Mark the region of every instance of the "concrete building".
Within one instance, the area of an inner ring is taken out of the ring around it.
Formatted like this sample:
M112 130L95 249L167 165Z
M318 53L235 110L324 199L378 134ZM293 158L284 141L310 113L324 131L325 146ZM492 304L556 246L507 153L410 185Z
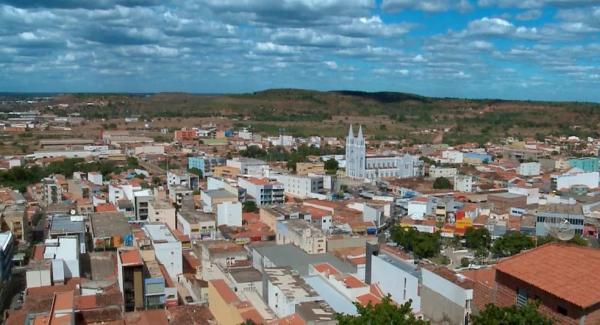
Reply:
M526 204L528 205L537 204L539 203L540 195L539 188L535 187L517 186L511 186L508 188L508 192L514 194L521 195L525 195L527 199L526 200Z
M123 297L124 307L124 311L127 312L144 309L144 269L143 271L144 265L142 258L138 249L131 248L129 249L121 249L117 251L117 266L119 287Z
M245 189L247 193L256 203L259 206L276 204L280 204L284 203L284 186L280 183L271 181L265 178L255 178L252 177L248 178L239 178L238 183L240 187Z
M150 202L153 198L153 194L151 190L147 189L135 191L133 193L133 199L132 201L134 206L135 216L135 220L140 221L147 221L149 216L149 206Z
M326 252L327 241L325 235L322 230L313 226L305 220L289 220L285 221L278 221L276 227L276 241L278 245L293 244L309 254L321 254Z
M324 174L325 172L324 166L324 162L298 162L296 165L296 174L299 175L306 176L310 174Z
M319 177L315 176L311 177L310 176L288 175L278 175L276 178L278 182L282 184L284 189L284 193L302 199L313 197L316 193L323 193L324 187L323 177Z
M423 175L423 164L418 157L409 155L399 156L367 156L366 149L365 139L362 132L362 125L359 129L358 134L355 138L351 124L346 141L346 176L357 179L377 180L383 177L409 178Z
M561 191L568 190L572 187L578 185L582 185L586 186L590 189L594 189L598 188L600 179L600 172L582 172L573 170L561 175L555 176L552 180L552 188Z
M433 166L429 168L429 176L432 178L444 177L449 179L453 179L457 174L458 173L457 168L451 167Z
M439 160L440 162L450 164L462 164L463 162L464 157L464 153L460 151L454 150L446 150L442 151L442 159Z
M576 168L581 170L584 172L596 172L600 171L599 168L599 159L596 157L586 157L582 158L573 158L568 160L567 163L569 164L570 168Z
M169 170L167 173L167 184L169 188L181 186L193 191L198 189L199 183L199 176L183 171Z
M492 207L492 211L498 214L504 214L508 213L513 208L519 208L524 209L527 205L527 196L513 193L509 192L505 192L499 193L488 194L488 202Z
M268 164L264 161L256 159L250 158L241 157L237 157L232 159L227 160L226 165L237 169L241 175L245 175L255 177L264 177L265 173L269 168Z
M97 172L90 172L87 174L87 178L92 184L101 186L103 183L103 177L101 173Z
M51 260L52 266L52 275L53 283L63 283L68 279L80 277L80 263L78 243L78 239L75 237L62 237L55 239L46 239L45 243L44 259Z
M304 217L300 211L297 207L293 206L262 206L259 211L260 221L268 226L273 230L276 230L276 225L278 221L297 219Z
M365 277L366 284L377 284L386 295L390 294L393 300L397 303L402 304L412 299L412 308L414 313L419 313L421 309L421 297L419 294L419 290L421 279L421 269L411 260L405 259L391 249L380 249L377 244L371 244L367 243L366 254L367 261Z
M207 213L217 212L217 208L219 204L230 202L238 202L238 195L232 193L224 189L215 189L211 190L201 191L202 210Z
M541 167L540 163L538 162L528 162L524 163L520 163L516 171L518 175L525 176L536 176L540 175Z
M0 216L3 222L14 236L14 240L19 241L19 242L28 240L29 230L28 221L26 213L26 208L25 204L10 204L6 205L7 202L3 203L0 203Z
M148 222L154 222L163 223L167 225L171 229L176 229L176 210L174 206L169 202L165 200L161 199L155 197L154 200L150 201L148 207Z
M242 226L242 203L235 201L237 202L224 202L217 205L217 226L225 225L229 226L240 227Z
M173 234L169 228L162 224L149 223L144 225L143 228L149 238L154 249L157 261L163 264L169 276L174 279L183 272L182 261L182 244Z
M426 319L433 324L470 324L470 316L472 313L472 306L474 291L474 283L463 275L456 273L445 267L439 267L431 266L422 268L422 284L420 292L421 298L421 310Z
M273 267L273 268L264 268L263 273L265 275L263 285L263 298L265 302L275 313L280 318L294 314L296 305L303 302L316 301L321 299L314 289L303 280L298 274L294 273L290 267Z
M552 233L554 229L564 226L564 221L568 222L568 228L573 229L576 234L582 235L584 227L585 219L582 208L580 204L569 205L565 204L549 204L545 205L540 205L535 212L536 218L536 236L545 236Z
M456 175L454 178L454 190L457 191L462 192L466 192L468 193L473 192L473 177L469 175Z
M95 213L90 215L91 235L94 249L98 250L115 249L124 246L127 238L131 236L131 227L125 215L120 212L106 212L104 213Z
M1 280L3 281L7 280L10 276L12 268L12 260L14 253L14 245L13 236L11 232L4 232L0 234L0 272Z
M185 235L189 236L191 240L200 239L215 239L216 235L216 224L215 215L188 208L183 208L177 211L177 229Z
M86 225L84 217L80 216L73 216L56 214L51 216L48 220L49 222L48 238L52 239L56 239L64 237L75 237L78 241L77 246L82 254L86 252L86 242L85 238L86 232Z
M220 157L215 157L200 156L196 157L188 157L188 169L196 168L202 172L203 177L212 176L214 171L215 167L220 166L225 166L227 159Z
M238 325L250 320L256 324L262 324L264 321L258 312L252 306L249 302L241 300L236 294L227 284L223 279L208 281L208 295L209 309L218 324L223 325Z

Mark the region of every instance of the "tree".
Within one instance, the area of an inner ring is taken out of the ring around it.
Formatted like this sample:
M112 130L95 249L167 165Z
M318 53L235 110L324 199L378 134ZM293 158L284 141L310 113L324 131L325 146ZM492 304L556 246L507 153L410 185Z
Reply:
M580 246L588 246L588 241L580 235L579 234L575 234L575 236L571 239L565 242L572 244L574 244ZM561 241L557 238L550 235L546 235L548 236L541 236L537 237L537 242L536 246L540 246L550 242L557 242Z
M338 161L333 158L328 159L330 160L325 161L324 166L324 167L328 174L335 174L337 171L339 166Z
M499 307L493 304L489 304L477 315L472 315L471 318L474 325L515 325L526 324L547 325L551 325L552 321L539 313L537 304L531 303L527 303L526 305L519 307L514 305L509 307Z
M203 178L203 174L201 170L195 167L191 168L188 171L193 174L197 175L199 178Z
M460 261L461 267L468 267L470 264L470 260L466 257L462 257Z
M492 248L492 252L495 256L499 257L503 257L510 256L517 254L523 250L533 248L535 245L534 240L530 237L519 232L508 232L499 238L495 241Z
M431 234L417 231L413 228L405 228L398 226L392 231L392 238L395 242L406 250L413 253L418 258L429 258L438 255L441 247L441 238L439 233L435 233Z
M435 189L452 189L453 187L451 183L447 178L443 177L439 177L434 180L433 187Z
M356 316L344 314L339 314L336 316L337 320L340 325L376 325L380 324L401 325L423 325L428 324L428 322L417 319L412 312L411 303L413 302L409 300L409 301L401 305L397 305L392 302L389 295L383 298L381 302L375 305L369 303L366 307L358 303L354 303L357 309L358 313Z
M258 210L258 208L255 202L253 201L247 201L243 202L243 212L257 212Z
M486 228L468 228L465 233L464 237L466 242L466 247L474 250L483 249L489 249L490 245L492 241L491 236L489 232Z

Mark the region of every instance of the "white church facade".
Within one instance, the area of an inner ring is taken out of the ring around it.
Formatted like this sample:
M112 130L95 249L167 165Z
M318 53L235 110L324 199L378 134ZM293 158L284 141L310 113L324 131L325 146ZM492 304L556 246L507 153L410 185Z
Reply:
M376 180L387 177L407 178L421 176L423 175L423 164L418 157L407 154L403 156L366 156L366 146L361 125L355 138L351 124L346 142L346 173L348 177L357 179Z

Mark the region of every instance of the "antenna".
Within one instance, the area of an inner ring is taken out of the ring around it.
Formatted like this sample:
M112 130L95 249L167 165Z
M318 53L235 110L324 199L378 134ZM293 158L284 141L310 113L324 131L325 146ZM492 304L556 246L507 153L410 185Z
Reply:
M575 236L575 229L571 227L570 222L566 218L561 217L557 218L546 218L544 221L544 225L549 235L558 239L562 241L567 241L571 239Z

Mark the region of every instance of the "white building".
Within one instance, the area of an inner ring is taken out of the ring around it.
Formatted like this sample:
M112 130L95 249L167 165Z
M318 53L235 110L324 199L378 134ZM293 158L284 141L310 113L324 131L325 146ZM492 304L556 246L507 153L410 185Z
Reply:
M182 261L182 244L173 234L169 228L163 224L151 223L143 225L143 228L150 239L155 252L156 259L162 264L163 264L169 275L172 279L176 279L178 275L182 274L183 270Z
M540 175L541 166L539 162L525 162L527 163L522 163L518 166L517 170L517 174L521 175L522 176L536 176Z
M424 197L418 197L413 199L408 202L408 207L407 211L408 215L411 219L418 220L423 220L425 215L427 215L431 209L428 198Z
M148 222L157 222L165 224L172 229L176 229L176 209L172 204L165 200L160 199L155 197L154 200L149 202L148 211Z
M367 156L365 140L362 131L362 127L359 127L358 135L355 137L353 133L352 126L350 126L349 133L346 142L346 173L348 177L359 179L373 180L377 180L383 177L409 178L423 175L423 164L418 157L409 155L399 156Z
M429 176L432 178L444 177L449 179L453 179L457 174L457 168L449 167L432 166L429 170Z
M454 164L462 164L464 160L464 153L456 150L446 150L442 152L442 157L439 161L443 163Z
M248 195L255 200L256 204L259 206L265 205L280 204L284 203L284 188L282 184L278 182L273 182L266 178L255 178L252 177L248 178L238 178L238 185L242 188L246 189Z
M61 237L54 239L46 239L45 243L44 259L48 259L51 260L52 266L52 273L53 283L64 283L66 279L68 279L80 277L80 266L78 240L78 237Z
M527 203L528 205L533 204L537 204L539 203L540 195L539 188L535 187L513 186L508 187L508 192L511 193L516 194L523 195L527 196Z
M274 311L277 317L282 318L294 314L296 305L303 302L316 301L320 299L319 295L315 292L313 288L304 281L301 277L294 273L290 267L280 267L276 268L264 268L265 280L264 278L266 291L262 293L266 298L267 305Z
M600 173L598 172L588 172L588 173L576 171L571 170L570 172L560 175L556 177L556 190L566 190L570 189L573 185L581 185L586 186L590 189L595 189L599 187Z
M224 225L230 226L241 227L242 225L242 204L236 201L234 202L224 202L217 205L217 226Z
M435 324L445 323L454 324L468 324L469 317L472 313L473 291L473 282L462 275L454 272L445 267L439 267L430 269L422 268L422 285L421 289L422 307L422 312L426 318Z
M89 172L87 175L87 177L88 181L89 181L95 185L102 185L103 183L103 175L99 172Z
M311 194L316 193L320 193L323 191L324 187L323 177L314 176L314 177L305 176L289 175L278 175L276 177L277 181L283 184L284 192L293 196L303 199L313 197Z
M367 249L367 266L366 283L371 284L377 284L386 295L390 294L393 300L398 304L402 304L412 299L412 308L415 313L419 312L421 308L421 298L419 294L419 285L421 274L418 266L411 260L405 260L396 255L381 249L378 255L372 254Z
M141 146L135 147L134 151L135 155L146 154L164 155L165 153L164 146L160 145L143 145Z
M454 178L454 189L455 191L464 192L473 192L473 177L468 175L456 175Z
M268 164L264 161L252 158L236 157L237 158L227 160L226 166L233 167L239 169L241 174L251 176L257 177L261 177L265 175L269 168Z
M169 188L181 186L191 190L195 190L198 189L199 183L199 178L197 175L193 174L183 171L177 171L171 170L167 172L167 184Z

